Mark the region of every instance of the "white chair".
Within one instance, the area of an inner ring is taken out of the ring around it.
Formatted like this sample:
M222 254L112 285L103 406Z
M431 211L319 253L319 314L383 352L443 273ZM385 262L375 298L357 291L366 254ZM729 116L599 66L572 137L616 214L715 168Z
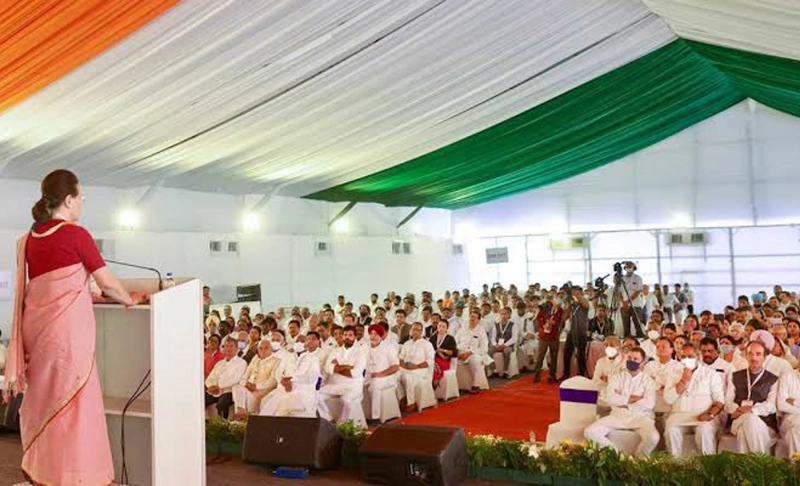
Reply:
M438 404L434 389L433 390L432 378L428 376L428 379L420 381L415 388L415 402L417 407L417 411L421 411L426 408L437 407Z
M459 389L459 385L457 377L458 359L454 357L450 359L450 370L444 371L443 376L435 391L436 398L440 400L448 400L451 398L457 398L460 396Z
M357 426L367 427L366 418L364 412L364 399L362 394L361 406L353 406L347 407L349 414L345 414L345 408L341 397L329 397L326 402L333 421L340 423L348 422L352 420ZM390 390L394 393L393 389Z
M718 453L725 452L739 453L738 442L736 436L726 431L719 436L717 450Z
M380 417L372 417L371 408L371 396L367 386L364 387L362 403L362 407L364 415L367 419L374 420L379 419L382 424L391 419L401 417L401 414L396 393L397 384L392 386L385 388L380 391Z
M459 389L468 390L472 389L472 377L468 366L458 361L458 365L456 368L456 374L458 386ZM478 378L478 387L483 390L489 389L488 379L484 367L482 367L480 376Z
M509 355L509 361L507 365L506 373L509 378L516 376L520 374L519 364L518 355L517 357L518 350L516 349Z
M597 387L592 381L584 377L573 377L561 383L559 392L560 402L560 421L549 425L546 441L547 447L552 447L564 440L570 440L580 442L584 440L583 432L586 427L596 420Z

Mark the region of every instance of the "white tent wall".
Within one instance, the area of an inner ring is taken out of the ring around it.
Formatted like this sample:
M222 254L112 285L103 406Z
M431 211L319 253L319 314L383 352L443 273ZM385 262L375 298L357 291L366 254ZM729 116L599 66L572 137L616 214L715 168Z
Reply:
M751 102L744 102L663 142L607 166L546 188L453 212L454 238L466 242L471 287L494 282L522 285L530 283L560 284L570 279L576 283L609 273L614 262L629 258L637 261L646 283L694 283L698 307L718 310L732 301L732 292L748 295L761 289L770 290L773 283L783 283L796 291L800 285L800 229L791 225L800 223L800 170L800 120ZM558 235L592 233L590 248L550 251L550 237ZM664 233L690 230L676 228L706 228L706 245L668 245ZM486 247L507 246L510 263L487 265L485 251ZM654 232L661 229L658 241Z
M384 293L391 290L402 292L428 290L439 292L467 285L466 257L452 254L450 211L425 208L399 230L395 227L414 208L387 208L372 204L358 204L345 217L349 224L348 234L337 234L328 230L328 223L345 205L275 196L260 212L261 229L251 233L242 232L243 214L255 205L261 196L235 196L159 188L137 208L141 216L140 228L132 231L119 229L117 218L120 212L136 202L146 190L123 190L105 187L86 187L83 224L98 238L113 240L113 259L154 267L178 275L197 276L212 287L212 296L218 302L233 300L237 284L261 283L263 304L270 306L296 303L316 305L334 301L341 292L355 303L366 301L371 292ZM37 182L0 179L0 205L6 209L0 216L0 271L15 269L15 241L30 225L30 207L40 194ZM0 301L0 325L4 341L10 337L11 301ZM398 240L411 242L411 254L392 255L392 242ZM147 276L146 272L112 266L116 274L124 277ZM316 244L321 241L329 242L330 254L321 255L316 252ZM223 241L223 252L211 253L210 241ZM229 240L239 243L239 252L226 252Z

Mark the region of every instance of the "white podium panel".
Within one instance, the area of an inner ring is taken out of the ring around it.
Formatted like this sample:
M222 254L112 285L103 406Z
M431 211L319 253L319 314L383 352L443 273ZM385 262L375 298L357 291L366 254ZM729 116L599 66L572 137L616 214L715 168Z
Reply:
M205 486L205 437L203 381L203 349L197 329L202 320L201 283L197 280L181 279L176 287L158 292L158 280L122 280L126 289L151 293L151 305L127 309L119 305L94 305L97 324L96 360L103 392L116 478L121 482L122 452L122 410L150 370L150 376L144 381L153 383L128 409L125 415L125 454L129 485L162 486L181 484Z

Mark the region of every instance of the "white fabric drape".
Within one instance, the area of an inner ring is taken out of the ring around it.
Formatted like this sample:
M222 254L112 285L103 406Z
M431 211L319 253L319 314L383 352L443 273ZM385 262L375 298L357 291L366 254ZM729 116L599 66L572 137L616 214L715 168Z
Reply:
M246 2L199 0L180 4L117 46L0 116L0 159L9 160L3 176L37 179L53 167L72 166L87 183L117 186L138 186L162 181L165 186L235 193L259 192L272 184L286 184L282 195L303 195L385 169L454 142L522 112L657 49L677 38L665 23L637 0L515 0L443 2L439 0L316 2Z
M800 1L796 0L644 0L645 4L666 21L680 37L712 44L781 57L796 59L800 60Z

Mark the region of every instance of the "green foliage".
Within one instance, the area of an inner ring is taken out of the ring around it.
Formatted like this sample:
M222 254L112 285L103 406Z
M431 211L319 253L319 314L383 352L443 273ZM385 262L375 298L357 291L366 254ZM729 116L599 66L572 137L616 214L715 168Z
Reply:
M716 455L679 459L664 453L656 453L646 457L634 457L610 448L602 448L593 443L574 443L566 441L553 448L545 448L538 444L533 444L491 436L475 436L467 438L466 445L471 469L504 470L547 475L554 477L587 479L601 486L612 484L662 486L800 486L800 454L786 460L764 455L720 453ZM224 445L242 444L247 424L216 418L206 422L206 440L209 448L221 451ZM369 437L369 431L350 421L334 425L343 437L342 463L344 467L359 467L359 449Z

